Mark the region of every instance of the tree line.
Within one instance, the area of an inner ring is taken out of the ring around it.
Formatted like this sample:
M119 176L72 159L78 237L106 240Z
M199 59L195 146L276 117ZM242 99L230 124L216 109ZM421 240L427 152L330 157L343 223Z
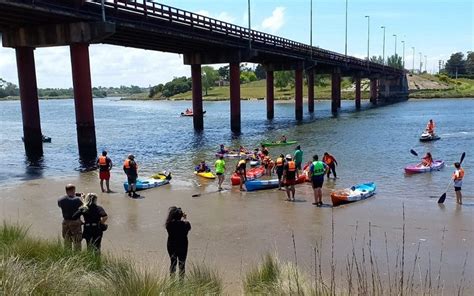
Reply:
M440 73L446 74L451 77L459 77L459 76L463 77L474 78L474 52L468 51L466 56L461 52L452 53L450 57L443 66L440 64Z

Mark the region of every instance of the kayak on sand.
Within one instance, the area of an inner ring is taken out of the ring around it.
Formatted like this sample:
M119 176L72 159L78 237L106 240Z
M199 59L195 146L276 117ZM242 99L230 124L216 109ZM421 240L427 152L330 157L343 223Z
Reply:
M217 177L211 172L199 172L195 171L194 174L201 177L209 179L214 179Z
M334 206L338 206L344 204L350 203L366 199L374 195L376 190L376 186L373 182L371 183L367 183L355 185L350 188L336 190L331 193L331 199Z
M261 166L261 167L252 168L246 171L246 174L247 180L253 180L258 178L264 175L265 171L265 168ZM237 173L233 173L231 177L231 181L232 185L240 185L240 177Z
M444 167L445 164L443 160L434 160L431 166L425 166L421 164L419 164L409 165L405 167L405 171L407 174L411 174L420 173L430 172L434 170L439 170Z
M278 179L271 179L269 180L247 180L245 183L245 187L247 191L254 191L268 189L278 188L279 184L279 183ZM305 182L306 180L306 176L302 175L301 174L297 180L296 179L296 184L300 184Z
M286 141L284 142L278 141L274 142L263 142L260 144L266 147L269 146L279 146L292 145L297 143L297 141Z
M158 179L148 178L146 179L137 179L136 184L136 190L143 190L151 188L159 187L164 185L169 184L169 179ZM126 192L128 191L128 187L129 185L127 180L123 184Z

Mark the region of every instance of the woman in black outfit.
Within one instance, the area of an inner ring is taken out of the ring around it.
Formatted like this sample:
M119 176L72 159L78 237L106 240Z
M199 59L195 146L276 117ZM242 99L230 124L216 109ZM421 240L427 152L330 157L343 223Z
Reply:
M169 212L168 217L165 224L168 234L167 248L170 258L171 262L170 269L170 274L174 275L179 260L179 273L180 277L184 277L185 271L185 263L187 255L188 247L188 239L187 237L188 233L191 229L191 225L186 219L186 214L179 208L174 206L169 208Z
M84 218L84 224L83 237L87 243L87 250L96 252L100 254L101 243L103 232L107 229L107 225L105 223L108 217L106 212L101 206L97 205L97 195L93 193L88 193L85 197L83 201L83 206L79 209Z

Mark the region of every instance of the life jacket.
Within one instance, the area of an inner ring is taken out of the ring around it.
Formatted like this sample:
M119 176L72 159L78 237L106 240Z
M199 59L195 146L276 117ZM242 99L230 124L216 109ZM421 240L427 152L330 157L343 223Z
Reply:
M276 166L279 167L283 166L284 162L284 159L280 157L276 159Z
M241 159L238 163L238 166L239 168L244 165L246 165L246 161L242 159L242 161Z
M126 159L124 163L124 167L125 169L129 169L131 168L130 163L131 160L130 159ZM138 171L138 165L135 161L135 167Z
M334 158L330 155L326 155L328 156L324 156L323 161L325 163L328 165L329 165L333 162Z
M266 164L268 164L270 161L270 157L269 156L265 156L263 159L263 163Z
M289 161L288 164L288 170L289 172L293 172L296 171L296 165L294 161Z
M461 167L458 171L457 169L456 171L453 175L453 179L456 181L461 181L463 179L464 175L465 174L463 169Z
M325 175L324 174L324 166L323 162L319 161L314 161L313 164L313 171L312 175L315 176Z
M434 122L430 123L432 122L428 122L426 129L429 131L433 131L435 127L435 126Z
M106 166L107 164L107 157L105 156L99 156L98 161L99 165L102 166Z

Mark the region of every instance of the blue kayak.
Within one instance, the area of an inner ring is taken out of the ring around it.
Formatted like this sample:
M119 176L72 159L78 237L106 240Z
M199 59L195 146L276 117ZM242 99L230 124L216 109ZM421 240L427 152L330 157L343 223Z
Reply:
M376 190L376 186L373 182L371 183L366 183L355 185L350 188L336 190L331 193L331 197L333 206L337 206L343 204L349 203L366 199L374 195Z
M252 191L269 189L278 188L279 184L279 183L278 179L263 180L259 179L255 179L253 180L247 180L245 183L245 187L247 191ZM296 178L296 184L304 183L306 179L305 175L301 174L297 180Z
M148 178L146 179L137 179L136 186L136 190L143 190L151 188L159 187L170 183L168 179L158 179ZM123 183L125 191L128 191L128 182L126 181Z

